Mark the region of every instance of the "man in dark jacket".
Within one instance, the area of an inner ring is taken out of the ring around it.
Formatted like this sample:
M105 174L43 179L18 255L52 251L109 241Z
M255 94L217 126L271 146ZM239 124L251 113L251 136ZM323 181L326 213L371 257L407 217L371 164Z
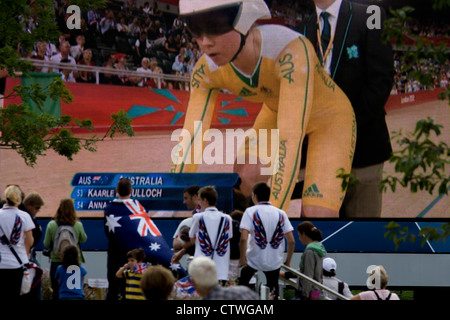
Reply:
M380 217L382 206L382 198L379 188L379 183L382 177L381 172L384 162L389 159L392 151L388 129L385 118L385 111L384 107L392 88L394 71L392 49L389 43L382 43L381 36L383 23L385 15L383 8L376 6L374 12L364 5L345 0L314 0L315 10L306 21L295 29L307 37L315 47L324 68L348 97L355 112L357 124L356 148L352 168L352 172L360 181L357 185L348 189L339 215L346 218L361 217Z

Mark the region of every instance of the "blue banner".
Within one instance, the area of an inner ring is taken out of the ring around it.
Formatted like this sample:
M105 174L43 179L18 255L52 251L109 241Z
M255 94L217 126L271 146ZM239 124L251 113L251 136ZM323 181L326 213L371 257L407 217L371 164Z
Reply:
M125 177L130 179L133 189L131 198L138 199L147 211L179 211L186 210L183 200L183 189L192 185L204 186L209 185L213 185L216 189L219 195L217 206L220 210L229 212L233 210L233 187L236 183L238 179L238 175L234 173L76 173L73 178L71 185L74 187L71 196L75 203L76 210L81 211L98 211L104 210L108 203L117 197L116 192L116 187L120 178Z

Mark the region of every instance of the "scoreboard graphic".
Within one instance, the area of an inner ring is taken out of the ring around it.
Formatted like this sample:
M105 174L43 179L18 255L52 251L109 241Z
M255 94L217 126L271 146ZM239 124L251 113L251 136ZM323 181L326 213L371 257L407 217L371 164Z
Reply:
M234 173L120 173L88 172L86 173L76 173L73 178L71 184L73 188L71 197L74 201L75 207L77 211L103 211L109 202L117 198L116 191L116 187L120 178L124 177L130 179L133 189L131 198L139 201L147 211L178 211L187 210L183 202L183 189L192 185L197 185L201 187L209 185L214 186L219 195L217 207L221 211L229 212L233 210L233 188L238 179L238 175Z

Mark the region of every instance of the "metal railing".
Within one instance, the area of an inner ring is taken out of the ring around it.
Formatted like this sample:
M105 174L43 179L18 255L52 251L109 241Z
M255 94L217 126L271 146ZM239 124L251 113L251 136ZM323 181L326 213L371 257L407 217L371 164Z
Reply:
M324 291L325 291L337 297L338 299L343 300L349 300L348 298L337 292L327 287L313 279L305 275L294 269L283 264L280 268L290 272L296 276L305 280ZM286 282L292 286L296 287L296 283L293 281L289 279L283 278L280 277L282 281Z
M190 79L189 75L182 76L171 74L162 74L147 72L140 72L133 70L122 70L113 68L105 67L91 66L78 64L64 63L59 63L55 62L36 59L23 58L23 60L31 62L34 66L51 68L52 69L57 69L59 73L59 69L71 70L74 72L80 72L78 71L89 72L94 73L96 78L96 84L100 84L100 73L121 76L125 76L142 78L153 79L157 79L157 87L161 89L161 81L168 81L185 82L189 83Z

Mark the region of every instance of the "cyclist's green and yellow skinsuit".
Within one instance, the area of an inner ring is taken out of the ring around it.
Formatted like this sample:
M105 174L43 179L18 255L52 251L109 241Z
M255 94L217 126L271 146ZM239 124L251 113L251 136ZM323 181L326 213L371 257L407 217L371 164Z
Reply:
M262 102L263 106L253 126L257 133L259 129L279 129L279 157L277 163L277 172L271 176L271 203L284 210L288 209L289 202L300 171L301 152L303 138L307 134L309 138L304 187L302 198L303 206L318 206L338 211L345 195L341 186L342 180L336 177L339 169L350 173L356 139L356 123L354 113L349 100L323 69L310 42L300 34L282 26L274 25L257 26L261 36L261 52L259 62L254 74L250 76L242 74L231 62L221 67L214 64L208 56L204 55L200 58L192 74L190 98L183 128L188 130L192 138L181 141L178 146L187 151L179 162L172 167L172 172L194 172L198 169L193 159L187 163L186 159L192 156L192 144L199 132L198 120L202 125L202 131L209 130L219 89L227 89L236 95L253 102ZM249 152L248 143L241 152Z

